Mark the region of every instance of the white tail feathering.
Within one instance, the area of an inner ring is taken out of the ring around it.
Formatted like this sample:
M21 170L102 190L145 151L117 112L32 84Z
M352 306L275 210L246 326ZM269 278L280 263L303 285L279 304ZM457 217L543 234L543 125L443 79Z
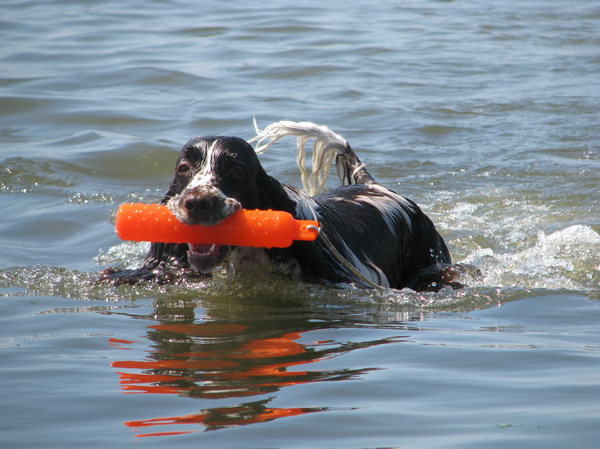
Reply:
M273 123L262 130L259 130L255 119L254 122L257 135L248 142L258 141L255 148L257 154L263 153L282 137L289 136L297 136L297 161L301 174L303 189L312 196L324 190L331 164L336 155L341 153L340 146L344 147L348 144L345 139L325 126L320 126L310 122L281 121ZM315 139L312 151L312 165L310 171L305 165L305 142L311 138Z

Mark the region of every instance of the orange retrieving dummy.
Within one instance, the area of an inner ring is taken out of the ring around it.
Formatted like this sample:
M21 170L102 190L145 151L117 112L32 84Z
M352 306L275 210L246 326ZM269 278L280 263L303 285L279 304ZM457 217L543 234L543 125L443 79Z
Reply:
M188 225L182 223L173 216L167 206L155 204L125 203L119 207L116 217L116 231L118 236L124 240L176 243L209 244L260 247L289 247L294 240L315 240L318 235L319 225L317 221L307 220L295 220L290 213L281 211L263 210L242 210L229 217L219 224L214 226Z

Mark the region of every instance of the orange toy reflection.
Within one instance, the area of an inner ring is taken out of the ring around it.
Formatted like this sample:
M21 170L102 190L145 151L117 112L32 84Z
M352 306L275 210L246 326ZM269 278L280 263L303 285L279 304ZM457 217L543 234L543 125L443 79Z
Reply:
M145 360L114 361L111 366L128 372L118 371L123 393L170 394L205 399L239 398L276 392L283 387L318 381L350 379L363 373L368 369L356 370L341 369L327 370L308 370L307 365L329 359L350 349L347 345L328 341L303 344L298 340L309 340L306 335L324 325L304 321L300 327L305 329L286 332L280 329L265 329L246 324L208 322L195 324L160 324L149 326L148 338L153 342L152 348ZM288 408L271 408L266 406L270 399L202 410L196 414L131 421L124 423L137 431L152 426L195 425L193 430L143 433L136 436L154 436L198 432L198 425L205 430L259 423L271 420L328 410L326 407ZM127 340L111 339L108 343L120 349L132 349L138 342ZM384 341L364 344L371 346Z
M139 421L130 421L125 423L128 427L139 428L160 425L187 424L202 425L208 430L215 430L227 427L237 426L245 424L252 424L269 421L279 418L286 417L290 417L325 410L324 408L269 408L264 406L269 400L264 400L235 406L209 409L202 411L196 414L182 416L158 418ZM191 433L195 430L185 431L147 433L136 435L140 437L153 436L165 436L169 435Z

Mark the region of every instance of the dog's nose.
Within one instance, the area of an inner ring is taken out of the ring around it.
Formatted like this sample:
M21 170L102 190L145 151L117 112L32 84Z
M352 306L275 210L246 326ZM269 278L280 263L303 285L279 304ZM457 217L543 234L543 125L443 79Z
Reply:
M203 211L209 211L213 209L213 201L211 198L205 197L192 196L187 198L184 203L184 207L191 213Z
M195 220L201 220L206 218L210 216L214 209L215 205L214 199L209 196L205 195L197 194L190 194L184 199L183 205L189 217Z

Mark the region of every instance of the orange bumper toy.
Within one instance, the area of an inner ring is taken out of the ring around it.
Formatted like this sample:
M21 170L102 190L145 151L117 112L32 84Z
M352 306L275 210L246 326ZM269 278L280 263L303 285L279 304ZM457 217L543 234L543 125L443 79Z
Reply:
M134 203L125 203L120 206L116 215L116 233L123 240L175 243L208 244L259 247L288 247L296 240L312 241L318 237L319 225L317 221L309 220L296 220L288 212L267 210L242 210L234 214L215 226L187 225L176 219L166 205Z

